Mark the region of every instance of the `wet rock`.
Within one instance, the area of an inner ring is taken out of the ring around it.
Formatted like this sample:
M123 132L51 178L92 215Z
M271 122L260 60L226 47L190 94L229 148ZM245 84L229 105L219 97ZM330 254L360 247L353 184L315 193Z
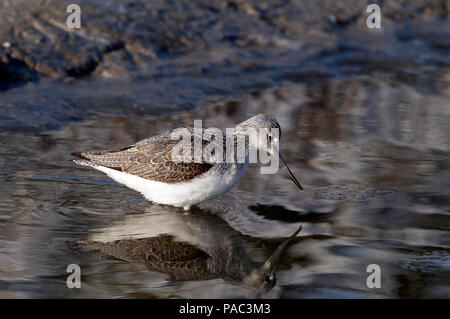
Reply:
M5 90L9 88L29 82L36 81L38 77L37 73L33 70L28 68L24 62L18 60L6 55L4 51L0 50L0 91Z
M450 21L416 21L406 25L404 29L400 35L404 36L405 40L412 40L416 39L424 42L437 49L444 50L450 50Z
M10 104L25 113L29 109L23 106L23 94L34 94L25 100L31 108L47 104L47 100L55 100L55 111L64 113L57 117L64 121L70 117L84 118L88 109L94 112L110 111L154 114L156 109L170 111L188 109L214 96L235 95L264 89L286 81L303 82L377 70L388 72L393 70L422 69L433 70L439 67L450 67L446 53L448 49L448 4L444 1L381 2L383 31L367 30L365 23L367 16L364 3L358 0L334 1L330 0L310 1L302 0L283 2L276 0L251 0L147 1L143 0L105 1L81 0L77 1L81 8L81 29L69 29L66 25L66 7L71 1L49 0L33 1L18 0L0 2L0 91L34 83L14 100L11 95L1 97L2 105ZM102 88L96 90L100 100L116 100L116 87L127 88L118 100L129 101L125 105L96 108L84 98L74 96L86 79ZM53 127L54 118L36 117L37 123L26 123L0 108L0 116L25 125L24 130ZM61 107L56 101L67 101L65 94L71 95L71 100L86 101L85 105ZM135 97L135 86L140 88L147 83L147 90L137 90L146 96ZM1 120L0 130L9 131L8 126ZM117 80L111 85L102 84L110 80ZM46 97L50 86L52 90L51 97Z
M115 57L116 63L128 64L132 62L150 65L156 58L193 51L204 50L221 44L229 47L235 43L242 47L248 48L256 45L268 47L277 46L289 49L299 49L301 43L318 44L331 48L335 43L333 27L358 23L365 20L365 7L359 0L350 0L338 2L327 0L310 2L306 1L294 1L283 3L274 0L261 2L253 0L243 1L159 1L153 2L125 0L119 4L110 0L99 2L88 0L78 1L82 15L82 29L69 29L65 23L68 14L66 12L67 1L45 0L31 3L25 0L18 0L11 3L0 4L1 25L0 38L10 46L5 49L6 55L23 62L29 68L42 75L63 76L85 76L91 74L113 51L125 51ZM443 17L448 12L444 1L431 4L426 1L414 1L414 3L396 4L383 4L383 16L396 21L406 21L412 19Z

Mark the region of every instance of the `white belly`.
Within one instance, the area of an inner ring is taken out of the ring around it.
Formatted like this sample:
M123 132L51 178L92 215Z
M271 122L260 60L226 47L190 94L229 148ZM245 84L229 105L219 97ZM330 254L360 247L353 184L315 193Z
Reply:
M143 194L149 200L157 203L187 208L192 205L214 198L219 195L226 192L238 182L245 172L247 165L243 165L238 168L232 165L231 171L224 175L219 174L213 169L212 169L188 182L176 183L169 184L150 180L102 166L95 166L93 167L103 172L116 181Z

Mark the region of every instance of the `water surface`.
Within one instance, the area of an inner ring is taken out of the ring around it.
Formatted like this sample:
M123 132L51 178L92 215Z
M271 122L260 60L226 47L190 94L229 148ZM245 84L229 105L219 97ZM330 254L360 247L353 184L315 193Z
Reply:
M165 1L129 0L80 0L83 28L71 31L65 27L67 0L15 1L0 1L0 241L0 297L59 298L238 298L251 296L228 265L227 260L246 269L256 269L302 224L302 233L288 245L277 266L277 284L263 298L450 298L450 31L448 0L378 1L382 10L382 29L367 29L366 1L190 0ZM168 129L193 125L193 120L202 119L204 127L227 128L261 112L276 117L283 129L280 151L306 190L301 193L283 172L263 176L255 165L229 193L200 205L188 214L165 207L154 206L134 191L112 181L100 172L73 164L69 152L95 150L125 146ZM82 289L67 289L67 265L79 264L82 272ZM367 288L367 266L375 263L381 267L381 288ZM214 260L215 272L183 272L185 259L202 266L206 260Z
M196 247L196 232L208 232L211 218L216 218L215 227L239 241L241 256L255 265L263 263L282 241L303 224L303 230L283 254L277 268L277 284L264 298L323 298L450 297L450 137L450 93L439 86L421 90L406 84L393 85L392 80L381 76L353 76L310 83L289 83L247 94L239 100L219 100L212 105L170 115L141 116L137 115L93 115L90 120L73 123L60 130L43 133L37 136L15 135L0 135L2 150L0 180L0 293L1 297L184 298L248 297L248 291L221 278L179 281L161 271L148 270L138 263L114 259L106 253L92 251L75 244L109 236L111 242L120 240L124 231L130 239L149 238L156 227L163 234L192 238L190 245ZM159 211L161 228L151 221L151 227L142 227L157 210L139 194L112 181L97 171L77 166L70 161L70 151L93 150L128 144L167 129L193 124L193 119L204 119L203 126L231 127L240 121L261 112L276 116L283 129L281 150L295 175L300 179L306 191L300 192L281 170L277 175L259 175L259 167L253 166L231 192L200 206L193 223L183 213L166 223L163 208ZM82 289L66 288L66 266L73 263L80 265L82 272ZM369 289L366 285L368 264L378 264L381 268L381 289ZM197 230L187 237L179 230L188 227ZM226 242L217 243L212 239L211 245L228 247Z

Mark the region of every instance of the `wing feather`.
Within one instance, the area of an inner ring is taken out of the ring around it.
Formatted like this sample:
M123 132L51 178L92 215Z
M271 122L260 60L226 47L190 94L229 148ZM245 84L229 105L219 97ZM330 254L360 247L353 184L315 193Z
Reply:
M225 139L213 140L206 140L199 136L193 135L193 128L187 129L191 134L191 154L190 158L183 157L182 154L173 154L172 150L181 141L170 138L173 131L168 131L160 135L145 139L125 148L95 152L71 153L74 155L88 161L92 164L111 168L151 180L172 183L187 181L198 176L206 172L212 167L214 160L203 154L203 148L210 143L216 143L219 147L223 147ZM199 137L202 146L198 149L194 149L194 140ZM194 151L202 152L201 156L195 156ZM194 159L201 159L195 163Z

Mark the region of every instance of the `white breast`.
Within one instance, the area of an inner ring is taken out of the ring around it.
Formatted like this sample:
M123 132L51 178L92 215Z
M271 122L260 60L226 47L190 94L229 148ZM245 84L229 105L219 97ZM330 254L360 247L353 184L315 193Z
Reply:
M192 205L211 199L227 191L235 185L241 178L246 171L247 165L242 165L238 167L233 165L229 171L227 169L226 174L219 174L218 170L213 168L188 182L174 183L171 184L150 180L102 166L95 166L93 167L105 173L111 178L143 194L149 200L157 203L187 208Z

